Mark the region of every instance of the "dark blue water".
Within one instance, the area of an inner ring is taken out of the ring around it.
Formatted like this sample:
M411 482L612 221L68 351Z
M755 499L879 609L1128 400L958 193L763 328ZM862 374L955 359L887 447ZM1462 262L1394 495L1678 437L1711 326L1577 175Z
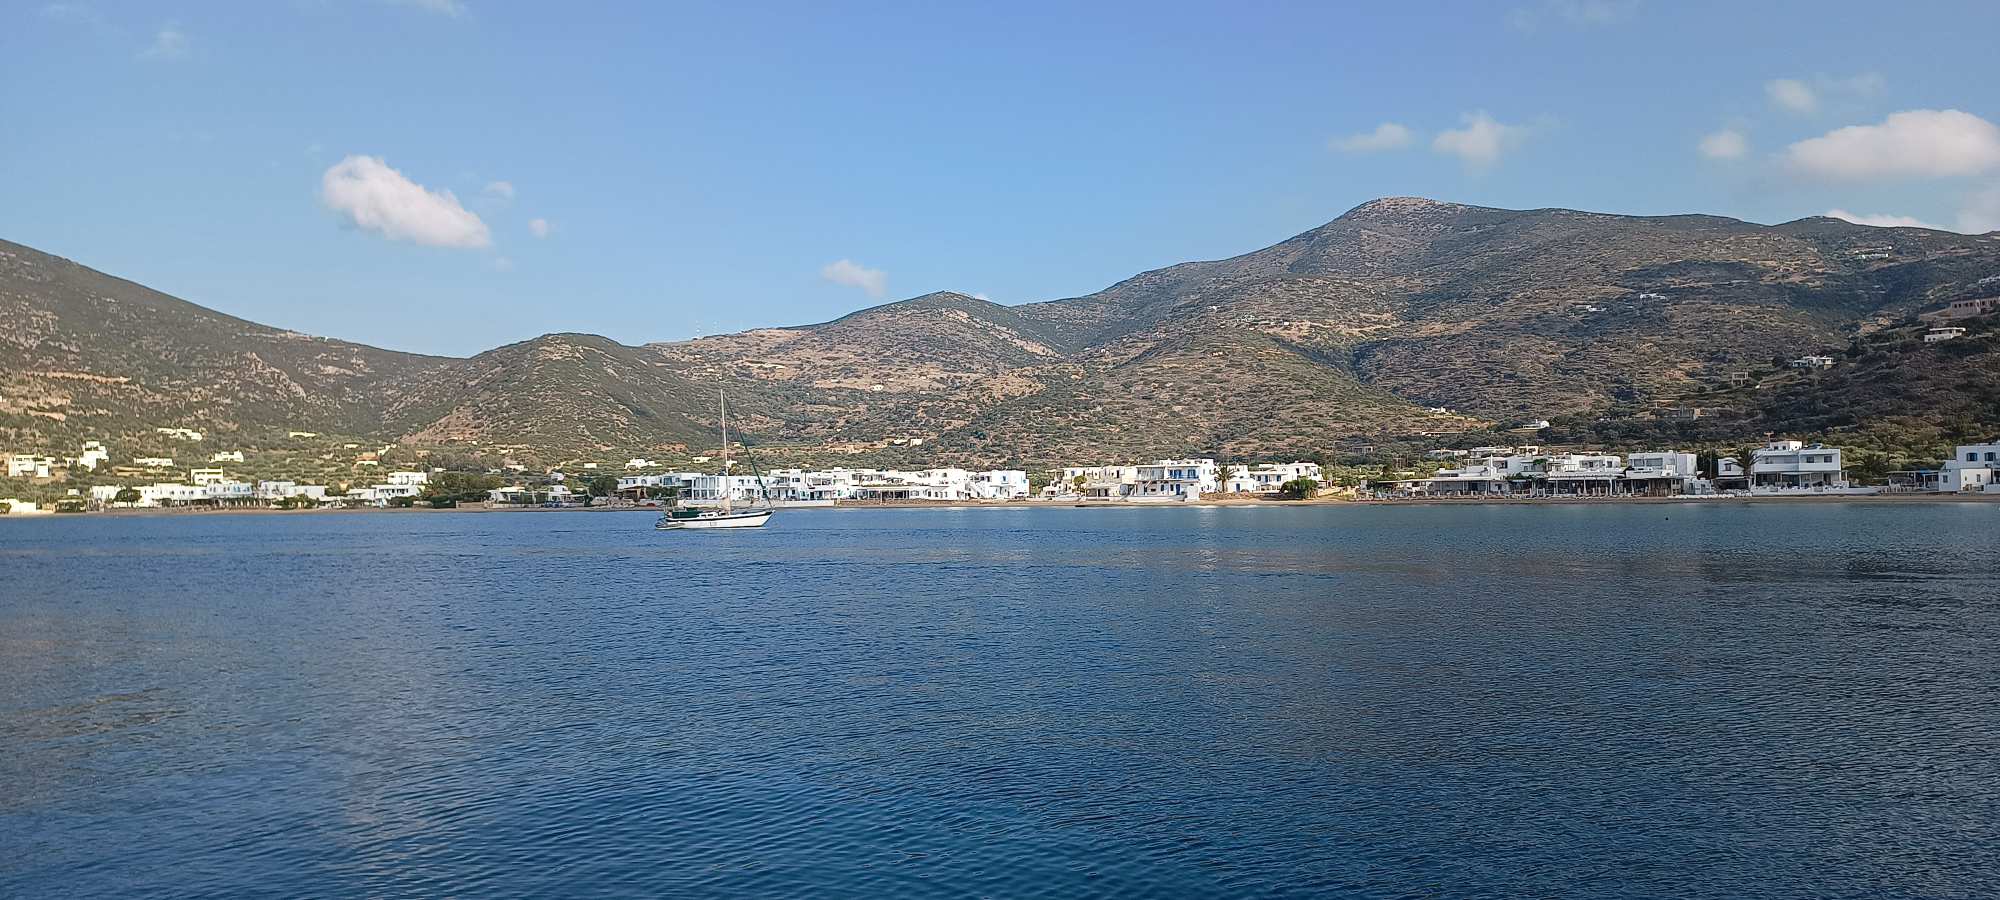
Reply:
M595 894L706 896L1252 896L1989 897L2000 893L2000 599L1994 504L789 511L763 532L655 533L646 514L416 514L0 520L0 896Z

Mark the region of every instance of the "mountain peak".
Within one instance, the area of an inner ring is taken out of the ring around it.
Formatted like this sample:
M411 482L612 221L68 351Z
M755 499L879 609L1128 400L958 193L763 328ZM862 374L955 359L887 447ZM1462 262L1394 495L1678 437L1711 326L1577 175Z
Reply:
M1390 196L1369 201L1355 207L1339 217L1343 219L1359 217L1390 215L1405 215L1416 213L1467 209L1464 205L1411 196Z

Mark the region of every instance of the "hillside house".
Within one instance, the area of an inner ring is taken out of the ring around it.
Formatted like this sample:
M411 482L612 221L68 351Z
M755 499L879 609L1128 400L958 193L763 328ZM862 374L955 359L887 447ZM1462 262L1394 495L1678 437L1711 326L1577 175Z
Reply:
M1923 337L1924 344L1932 344L1952 340L1964 336L1967 332L1966 328L1953 326L1948 327L1941 326L1931 328Z
M1830 369L1835 365L1835 361L1831 356L1803 356L1789 362L1789 367L1797 370L1818 371Z
M1964 299L1953 301L1943 309L1923 314L1918 318L1929 321L1948 321L1989 315L2000 309L2000 295L1978 298Z
M7 457L7 478L50 478L56 462L52 457L29 454L12 454Z

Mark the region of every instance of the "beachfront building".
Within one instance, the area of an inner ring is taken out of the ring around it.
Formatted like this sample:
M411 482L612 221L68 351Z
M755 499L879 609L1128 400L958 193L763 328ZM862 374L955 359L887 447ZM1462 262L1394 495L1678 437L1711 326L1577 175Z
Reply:
M1809 445L1793 440L1771 441L1766 447L1754 451L1749 473L1752 490L1788 490L1842 488L1846 487L1841 450L1816 444Z
M258 482L255 495L268 502L273 502L293 498L305 498L318 502L326 500L327 488L323 485L302 485L290 480L268 480Z
M1133 485L1127 496L1131 499L1156 499L1197 500L1205 494L1216 492L1220 487L1218 467L1213 459L1196 459L1162 460L1137 466Z
M1030 494L1030 486L1027 473L1023 470L990 470L972 473L969 489L973 499L986 500L1013 500L1026 499Z
M1269 463L1250 465L1234 465L1223 467L1220 489L1226 493L1274 493L1284 484L1302 478L1320 481L1324 477L1321 468L1317 463L1303 462Z
M1624 488L1627 493L1646 496L1670 496L1694 493L1706 493L1707 483L1701 478L1695 453L1676 451L1644 451L1631 454L1627 459L1624 474Z
M1939 474L1938 490L1954 493L1973 491L1989 491L2000 492L2000 480L1995 477L2000 474L2000 442L1980 444L1958 446Z
M539 505L549 503L566 503L574 499L574 494L566 487L560 484L528 486L518 484L489 490L487 503L494 505L520 506Z
M1609 496L1619 491L1624 474L1624 465L1621 457L1609 454L1570 453L1552 455L1533 461L1536 467L1532 473L1541 483L1541 490L1553 495L1574 496Z

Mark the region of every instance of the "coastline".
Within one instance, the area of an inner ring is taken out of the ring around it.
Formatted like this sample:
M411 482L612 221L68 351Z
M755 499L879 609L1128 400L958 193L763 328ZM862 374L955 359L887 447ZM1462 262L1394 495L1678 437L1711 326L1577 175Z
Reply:
M1167 503L1092 502L1026 500L1004 501L875 501L809 508L848 510L887 509L1086 509L1286 508L1340 506L1359 507L1609 505L1816 503L1907 504L1938 503L2000 503L2000 494L1972 493L1905 493L1901 494L1627 497L1506 498L1502 497L1353 499L1347 498L1319 498L1303 500L1234 499ZM296 509L249 507L213 509L191 508L151 508L111 509L80 513L42 512L0 516L0 521L90 518L105 516L123 518L165 518L228 515L285 516L377 514L504 513L558 513L657 512L659 508L624 505L559 507L466 505L441 509L420 506Z

